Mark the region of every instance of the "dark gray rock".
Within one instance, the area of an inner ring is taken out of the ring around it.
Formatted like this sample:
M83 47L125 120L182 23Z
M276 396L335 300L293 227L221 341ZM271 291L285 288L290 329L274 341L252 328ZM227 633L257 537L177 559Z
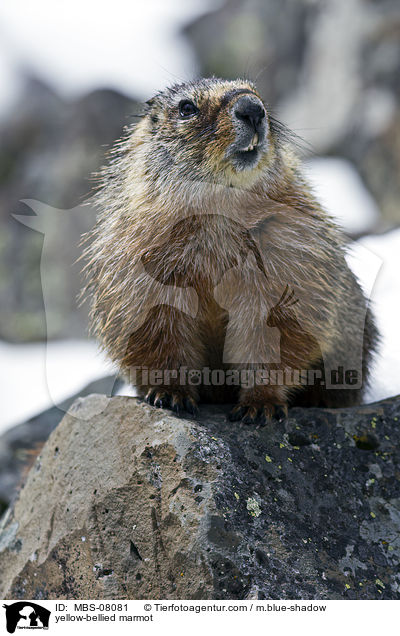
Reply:
M0 597L43 599L47 598L338 599L400 599L400 431L400 397L352 409L292 409L289 418L258 430L226 422L226 408L203 406L198 421L174 417L167 411L157 410L134 398L91 396L77 401L53 433L37 459L16 502L3 519L0 535Z

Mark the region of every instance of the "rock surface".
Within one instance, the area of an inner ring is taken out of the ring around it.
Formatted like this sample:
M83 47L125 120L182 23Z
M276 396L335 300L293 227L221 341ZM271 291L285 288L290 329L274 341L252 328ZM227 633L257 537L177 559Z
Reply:
M56 427L67 410L78 397L97 392L112 395L118 390L122 383L114 374L92 382L84 388L80 390L79 395L75 395L56 406L55 405L36 415L25 422L11 428L0 435L0 517L15 497L18 486L22 480L22 475L26 473L27 467L33 460L35 455L47 440L50 434Z
M21 599L106 598L243 599L247 598L304 599L400 599L400 449L399 438L400 398L344 410L292 409L289 419L257 429L227 423L224 407L203 407L197 421L174 417L167 411L157 410L134 398L94 395L78 399L50 437L31 470L16 502L3 518L0 531L0 597Z

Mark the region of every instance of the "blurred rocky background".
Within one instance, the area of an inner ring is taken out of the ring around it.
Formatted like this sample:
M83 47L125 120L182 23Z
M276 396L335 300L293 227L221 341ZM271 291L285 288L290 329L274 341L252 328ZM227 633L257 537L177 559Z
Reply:
M196 21L185 30L200 60L202 72L232 78L245 74L255 79L261 92L283 121L306 141L315 154L340 156L352 161L377 202L382 215L379 227L386 228L400 222L400 3L396 0L229 0L219 10Z
M260 90L280 118L308 142L312 153L344 157L353 162L381 210L380 228L386 228L400 221L400 112L398 96L400 89L400 4L394 0L379 1L355 0L229 0L220 8L197 19L185 29L185 34L195 51L202 75L214 74L230 78L247 75L255 79ZM44 235L21 225L11 214L32 214L20 199L36 199L56 208L70 209L82 203L90 190L90 175L103 163L105 147L118 137L137 108L134 100L110 90L97 90L74 101L64 100L42 81L28 77L19 99L0 126L0 338L8 340L35 340L46 336L39 268ZM84 333L86 309L77 314L75 299L80 280L69 281L71 254L78 255L79 236L93 224L93 212L89 210L69 225L67 233L54 242L54 254L50 254L54 284L52 289L59 314L52 337L78 336Z
M400 222L400 106L400 4L395 0L229 0L216 10L207 13L185 27L184 34L196 55L199 74L233 78L246 75L255 80L263 96L282 120L307 142L310 154L340 157L351 161L378 205L381 215L376 230L383 230ZM0 340L29 341L45 338L46 330L39 266L44 237L13 218L12 214L34 214L20 200L36 199L56 208L71 209L83 203L91 187L90 175L103 163L105 148L121 135L123 126L130 123L138 101L113 90L96 90L74 100L64 99L44 82L31 76L26 78L18 99L0 124ZM52 318L51 337L83 336L86 328L86 308L77 311L76 296L81 282L71 267L72 257L79 256L79 236L93 224L93 211L88 209L64 225L63 235L50 246L52 306L59 310Z
M129 123L127 116L135 111L136 105L134 101L112 90L97 90L75 101L69 102L61 98L45 84L33 78L27 78L23 91L13 110L0 126L0 339L26 341L42 339L49 335L53 337L82 337L85 333L87 309L77 307L77 296L81 282L78 270L73 264L80 254L79 242L81 234L92 228L95 217L92 207L80 208L77 215L72 212L87 199L92 186L91 175L104 161L105 149L121 135L123 126ZM20 200L37 200L60 210L63 217L62 224L56 210L46 216L45 225L41 227L38 221L30 219L23 223L12 217L16 215L35 215L30 206ZM44 310L40 267L44 236L40 229L52 236L46 247L46 277L51 298L51 315L45 315ZM27 227L32 220L32 227Z
M86 338L87 306L78 309L76 299L81 283L78 267L72 265L80 253L79 238L94 222L94 211L81 206L92 187L91 174L102 165L107 148L132 121L139 103L167 84L194 76L215 74L229 79L244 75L255 80L261 93L276 115L305 141L306 156L326 163L309 164L317 188L329 183L330 201L342 217L347 232L356 237L369 232L380 233L400 225L400 5L398 0L240 0L219 1L150 0L144 5L117 0L107 11L91 0L83 6L76 0L55 11L47 0L41 0L18 14L18 4L7 0L0 9L0 86L8 59L19 72L19 88L12 97L6 81L0 96L0 351L4 359L8 345L71 338ZM44 248L43 224L34 201L47 206L45 234L51 237ZM7 361L0 379L0 392L11 372ZM43 298L43 257L45 253L47 307ZM80 86L74 91L63 90L75 82Z

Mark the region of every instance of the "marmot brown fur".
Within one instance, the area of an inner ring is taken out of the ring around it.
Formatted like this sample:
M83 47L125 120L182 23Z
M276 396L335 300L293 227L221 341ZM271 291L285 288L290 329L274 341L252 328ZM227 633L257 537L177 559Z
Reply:
M367 302L345 259L345 248L339 230L319 205L302 174L289 132L273 118L251 81L227 81L211 78L173 86L148 101L142 118L113 149L109 165L102 170L99 190L94 198L101 211L85 252L92 331L127 378L138 386L139 393L152 404L195 412L198 401L238 402L229 415L232 420L261 421L292 405L347 406L360 402L377 336Z

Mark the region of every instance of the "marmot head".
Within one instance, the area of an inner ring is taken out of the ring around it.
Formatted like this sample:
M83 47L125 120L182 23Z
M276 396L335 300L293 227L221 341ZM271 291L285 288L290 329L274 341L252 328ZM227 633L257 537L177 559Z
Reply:
M262 174L273 158L276 146L270 116L254 85L246 80L227 81L216 78L211 78L175 85L159 93L146 103L145 115L134 131L132 139L146 165L146 174L160 177L171 184L175 179L216 183L226 185L244 185L254 183Z

